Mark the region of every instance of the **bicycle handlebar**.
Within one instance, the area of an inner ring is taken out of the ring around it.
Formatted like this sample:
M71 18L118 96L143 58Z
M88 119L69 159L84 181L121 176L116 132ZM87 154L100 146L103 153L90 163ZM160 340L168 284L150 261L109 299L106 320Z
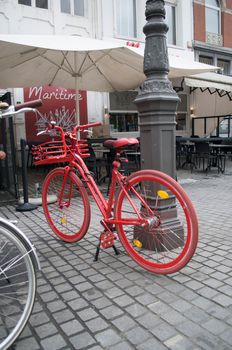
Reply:
M103 124L100 122L93 122L95 123L91 123L83 125L76 125L73 130L72 134L76 134L77 132L77 130L84 131L82 130L87 129L93 127L100 126Z
M15 105L14 109L16 110L14 111L18 111L24 108L34 108L42 106L42 102L39 98L38 100L29 101L24 103Z
M3 117L12 116L20 113L31 112L36 112L36 111L35 107L39 107L42 106L42 101L40 100L32 100L34 101L30 101L20 104L14 106L14 105L9 106L8 108L4 110L0 110L0 118Z

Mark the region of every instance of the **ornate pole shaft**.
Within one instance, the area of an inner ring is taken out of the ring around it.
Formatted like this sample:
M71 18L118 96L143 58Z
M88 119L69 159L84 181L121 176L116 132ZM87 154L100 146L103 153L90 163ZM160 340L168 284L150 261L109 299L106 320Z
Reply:
M144 72L147 78L142 86L140 91L135 101L139 112L140 126L141 156L141 167L160 170L175 178L176 174L175 141L175 136L176 120L175 113L179 99L176 93L173 89L172 84L168 78L169 65L166 35L168 27L165 21L165 8L163 0L147 0L145 13L147 22L143 29L146 36L144 59Z

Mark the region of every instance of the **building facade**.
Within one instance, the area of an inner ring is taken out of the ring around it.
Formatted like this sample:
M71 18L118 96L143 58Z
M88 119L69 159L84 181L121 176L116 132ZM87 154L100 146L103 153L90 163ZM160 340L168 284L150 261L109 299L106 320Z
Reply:
M124 43L128 41L138 42L143 46L144 40L143 27L145 23L145 12L146 0L0 0L0 34L25 34L75 35L108 40ZM136 108L133 102L136 92L127 92L105 93L87 92L87 111L89 121L100 120L109 125L111 136L119 136L127 134L139 136L138 115ZM192 44L193 32L193 2L184 0L167 0L166 5L166 20L169 26L169 30L167 38L170 52L178 52L181 56L185 55L186 50L193 52ZM188 119L189 101L186 92L181 92L181 102L177 116L177 132L188 135L190 126ZM23 89L14 89L12 94L15 102L23 101L24 97ZM17 125L17 142L26 133L22 122L23 118L18 118L20 125Z
M145 14L146 0L0 0L0 34L65 35L75 35L124 43L128 41L138 43L143 47L145 38L143 32L143 27L145 23ZM169 52L184 58L190 55L197 61L217 66L223 69L222 74L231 75L232 69L232 39L230 33L232 18L232 0L165 0L166 10L166 18L169 28L167 37ZM133 101L136 95L136 91L108 93L88 92L86 93L87 115L89 122L99 120L108 126L104 130L104 136L109 133L115 137L128 135L139 136L139 129L138 114ZM189 136L192 132L192 116L211 115L216 112L204 110L206 95L198 90L185 84L184 77L173 79L173 85L181 98L176 117L177 125L176 135ZM23 117L16 118L17 130L16 136L18 145L20 137L26 137L26 129ZM25 96L23 89L13 89L13 102L23 102ZM221 103L217 103L219 110ZM223 110L224 114L228 110Z
M198 116L210 117L199 119L195 125L195 130L198 134L201 129L201 135L208 135L216 130L219 118L211 118L214 116L224 116L231 114L232 108L231 86L232 64L232 38L231 34L232 20L232 0L193 0L193 16L194 34L192 44L194 51L196 60L203 63L214 65L220 68L220 73L223 77L218 77L217 81L228 83L228 87L217 85L216 81L209 81L208 86L202 87L201 91L198 89L192 92L191 100L192 110ZM220 121L224 118L220 117ZM196 104L197 100L198 106Z

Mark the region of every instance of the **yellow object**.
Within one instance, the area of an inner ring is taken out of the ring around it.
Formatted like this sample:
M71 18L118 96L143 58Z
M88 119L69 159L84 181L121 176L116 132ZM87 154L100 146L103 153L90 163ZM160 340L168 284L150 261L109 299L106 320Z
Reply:
M136 247L141 248L142 248L142 244L139 240L135 239L134 238L133 242Z
M60 223L64 224L68 223L67 222L65 218L60 218Z
M168 199L169 198L169 194L165 191L161 190L160 189L157 193L160 198L164 199Z

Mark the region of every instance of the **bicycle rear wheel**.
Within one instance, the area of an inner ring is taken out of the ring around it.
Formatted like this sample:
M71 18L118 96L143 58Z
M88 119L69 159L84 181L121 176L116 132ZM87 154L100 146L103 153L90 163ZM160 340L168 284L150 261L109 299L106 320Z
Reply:
M49 173L45 179L42 191L42 202L45 215L48 223L56 235L64 241L69 242L77 242L85 235L88 229L90 221L90 207L88 194L81 180L71 170L68 174L64 184L64 176L65 172L64 168L56 168Z
M116 200L115 209L115 220L125 221L115 226L122 244L129 255L142 267L152 272L159 274L167 274L177 272L187 264L193 255L197 246L198 236L198 223L196 214L193 206L188 196L181 186L171 177L161 172L153 170L141 170L128 177L125 187L125 192L121 189ZM136 214L136 210L142 218L146 218L150 224L142 227L138 220L138 214ZM136 209L131 205L131 201Z
M30 253L14 233L11 228L4 227L0 225L0 349L3 350L8 349L15 341L23 330L32 311L34 303L36 288L36 275Z

